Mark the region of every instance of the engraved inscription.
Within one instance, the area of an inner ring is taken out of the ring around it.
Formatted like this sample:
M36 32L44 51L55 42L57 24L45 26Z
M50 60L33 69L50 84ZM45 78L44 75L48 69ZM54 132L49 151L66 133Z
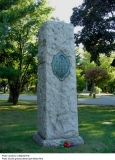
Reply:
M62 81L69 75L70 71L70 63L69 59L65 54L64 52L60 51L60 52L56 54L53 58L52 64L52 68L54 75L55 75Z

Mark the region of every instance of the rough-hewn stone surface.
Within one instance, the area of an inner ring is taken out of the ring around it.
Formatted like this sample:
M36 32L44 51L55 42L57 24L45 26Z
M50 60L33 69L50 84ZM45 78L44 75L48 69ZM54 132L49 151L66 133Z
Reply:
M39 61L38 72L38 92L37 90L38 98L38 132L34 134L34 140L44 146L59 146L61 140L65 140L72 141L77 144L81 144L84 142L83 141L81 137L79 137L78 126L78 120L76 92L76 83L75 56L74 41L73 26L69 24L62 22L48 21L44 23L39 32L39 46L38 57ZM58 77L53 73L51 64L52 64L53 57L58 53L61 51L64 52L65 55L68 56L70 63L70 72L68 76L62 81L60 81Z

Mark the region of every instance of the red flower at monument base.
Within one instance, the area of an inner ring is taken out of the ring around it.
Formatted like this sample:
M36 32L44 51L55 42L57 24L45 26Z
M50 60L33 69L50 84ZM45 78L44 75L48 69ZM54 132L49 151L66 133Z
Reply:
M64 147L70 147L70 143L67 141L64 142Z

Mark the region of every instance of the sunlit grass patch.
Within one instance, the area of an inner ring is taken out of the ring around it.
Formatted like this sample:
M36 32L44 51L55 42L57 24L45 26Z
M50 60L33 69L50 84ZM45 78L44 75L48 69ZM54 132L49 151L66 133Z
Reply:
M78 105L79 127L79 133L81 137L82 137L84 141L84 145L80 145L76 147L66 148L44 148L39 145L33 141L33 135L37 130L37 106L36 101L19 101L18 105L14 106L10 103L8 103L4 100L0 101L0 152L3 153L114 153L115 151L115 106L111 106L89 105ZM111 122L111 124L107 124L103 122Z

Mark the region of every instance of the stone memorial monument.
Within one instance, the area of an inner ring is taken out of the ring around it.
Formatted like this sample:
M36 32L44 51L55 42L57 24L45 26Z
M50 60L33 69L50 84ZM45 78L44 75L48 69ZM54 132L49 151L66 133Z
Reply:
M46 147L48 146L52 147L53 146L58 147L61 141L67 141L71 143L74 142L74 144L84 144L83 139L79 136L78 125L77 101L76 86L76 68L75 55L73 26L69 24L62 22L50 21L46 21L42 26L39 32L39 44L38 59L39 63L38 68L38 86L37 90L38 116L38 132L35 133L33 137L34 141L35 141L41 145Z

